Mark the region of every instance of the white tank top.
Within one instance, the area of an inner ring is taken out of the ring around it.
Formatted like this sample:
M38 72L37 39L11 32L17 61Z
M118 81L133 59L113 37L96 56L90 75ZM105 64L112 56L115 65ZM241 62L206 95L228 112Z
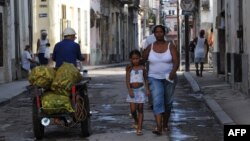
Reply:
M168 44L168 48L165 52L161 53L158 53L153 50L153 45L152 43L151 48L148 59L149 63L149 69L148 76L151 77L158 79L165 79L167 74L168 76L173 67L172 58L172 56L170 50L170 43Z
M143 76L143 70L134 70L132 69L130 73L130 83L143 83L144 82L143 79L144 81Z
M46 47L47 42L48 44L48 40L46 39L44 40L40 39L40 42L39 53L45 53Z
M205 38L202 38L198 37L197 42L195 49L195 58L204 58L205 56Z

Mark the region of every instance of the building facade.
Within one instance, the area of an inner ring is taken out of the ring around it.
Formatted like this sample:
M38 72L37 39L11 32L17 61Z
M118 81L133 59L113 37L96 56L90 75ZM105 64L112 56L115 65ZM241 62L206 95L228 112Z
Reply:
M30 18L31 16L31 0L24 0L20 1L12 0L7 1L5 0L1 0L0 3L0 83L5 83L20 79L21 77L21 56L22 52L24 49L25 45L31 45L32 36L31 35L32 31L31 27L31 23L32 19Z
M237 1L231 0L217 0L219 1L214 0L213 4L217 6L215 9L214 14L215 42L215 46L214 57L216 61L216 67L214 71L218 73L217 74L225 76L225 81L229 82L234 88L239 89L244 93L249 94L249 79L250 81L249 63L250 59L249 54L249 47L248 36L250 33L250 29L248 15L250 12L248 6L250 6L250 2L247 0L241 0Z
M89 62L90 46L90 0L85 0L84 2L80 0L73 0L75 1L67 0L38 0L33 2L33 45L33 52L36 53L37 49L37 39L39 39L42 30L46 30L48 32L48 36L51 46L51 52L53 51L54 45L58 42L63 39L62 35L63 31L66 27L72 27L76 32L77 40L76 38L75 42L79 43L81 47L81 51L84 55L87 63Z
M129 52L133 49L138 48L138 19L139 1L135 0L95 0L91 2L91 10L90 15L93 15L90 17L91 23L90 28L91 32L90 34L91 38L90 47L90 64L93 65L113 63L117 63L123 61L128 60L128 56Z
M167 0L169 1L164 1L163 6L163 10L161 10L165 13L163 14L164 16L164 24L166 28L167 34L167 38L174 41L176 43L177 43L178 33L178 23L177 19L178 19L177 7L178 9L177 5L177 3L178 5L177 0Z

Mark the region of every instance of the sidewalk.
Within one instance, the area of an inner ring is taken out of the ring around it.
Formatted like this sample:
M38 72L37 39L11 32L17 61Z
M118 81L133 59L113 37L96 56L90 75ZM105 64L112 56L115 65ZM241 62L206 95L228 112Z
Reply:
M196 77L194 70L195 70L193 65L191 65L191 72L184 72L184 75L190 84L192 88L195 93L202 93L204 100L208 106L214 113L217 118L222 125L227 124L250 124L250 96L243 94L237 90L232 89L230 85L225 81L221 78L216 76L213 72L206 68L203 74L203 77ZM26 90L26 86L30 83L26 80L22 80L18 81L14 81L10 83L0 84L0 105L8 101L12 98L20 94ZM91 70L95 69L99 69L107 67L121 66L125 66L128 62L112 64L105 65L91 66L84 66L84 69Z
M203 74L203 77L197 77L195 73L195 69L193 65L191 65L191 67L190 72L184 72L185 77L189 82L194 92L202 94L205 101L209 108L212 110L216 117L222 125L229 124L250 124L250 96L242 93L238 90L233 89L230 85L230 84L223 80L225 78L221 77L217 77L216 74L207 68L205 68L205 70Z
M26 86L30 85L29 84L28 80L22 79L24 80L12 81L14 82L0 84L0 105L4 104L8 102L13 98L16 96L17 96L22 93L26 90ZM103 65L89 66L84 66L84 69L88 70L99 69L107 67L124 66L129 63L127 62L122 62L124 63L119 63Z
M20 94L26 90L26 86L30 85L28 84L30 83L26 80L17 80L19 81L15 81L8 83L0 84L0 105L5 103L9 101L12 98Z

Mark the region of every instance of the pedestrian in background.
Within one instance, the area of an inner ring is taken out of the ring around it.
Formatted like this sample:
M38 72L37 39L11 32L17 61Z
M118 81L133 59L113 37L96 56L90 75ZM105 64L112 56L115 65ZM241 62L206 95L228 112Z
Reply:
M149 62L149 66L148 75L150 92L152 96L153 100L153 111L156 123L156 128L152 132L157 135L161 135L162 131L169 131L168 122L170 117L173 101L173 97L175 88L177 81L177 76L176 72L179 66L179 59L177 49L172 41L166 41L164 37L166 32L165 27L161 25L156 25L153 32L157 40L149 46L143 53L143 60Z
M213 28L211 28L210 33L208 37L209 52L208 53L208 64L210 68L213 68L213 60L212 55L214 47L213 48L214 44L213 46L214 42L214 39Z
M84 61L84 58L81 53L80 46L78 43L74 42L75 38L76 40L76 33L74 29L69 27L65 29L63 33L64 39L56 44L53 51L52 59L56 62L55 67L58 68L63 64L63 62L71 63L74 64L77 68L77 60Z
M193 63L194 61L194 55L195 43L194 45L193 41L192 39L189 43L189 47L190 59L190 63Z
M41 36L37 41L37 50L39 61L40 64L43 65L48 65L48 61L49 59L45 57L45 53L47 46L47 45L49 42L48 37L47 39L47 34L46 30L44 30L41 32Z
M204 62L207 55L209 44L208 46L208 42L206 38L205 37L205 30L201 29L203 30L200 30L199 36L195 38L193 42L194 42L195 46L194 53L195 57L194 55L194 59L196 70L196 75L202 77L202 73L204 68ZM199 63L200 65L200 71L199 68Z
M136 127L136 133L137 135L141 135L143 134L142 129L143 120L144 116L143 110L144 104L147 100L147 96L151 94L150 93L148 85L147 73L146 68L142 65L140 65L141 54L139 50L134 50L130 52L129 57L131 64L131 65L126 68L126 83L128 91L128 95L126 99L126 101L130 103L130 109L132 117L134 120L134 127Z

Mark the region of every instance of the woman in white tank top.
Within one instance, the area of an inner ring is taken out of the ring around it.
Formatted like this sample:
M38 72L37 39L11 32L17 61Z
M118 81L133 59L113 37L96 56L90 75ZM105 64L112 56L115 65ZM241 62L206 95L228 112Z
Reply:
M208 44L207 39L204 37L205 33L205 31L203 30L201 30L200 33L199 37L198 37L194 39L195 47L194 53L195 57L194 59L196 70L196 75L202 77L203 67L206 55L207 55L209 45L208 47ZM198 67L199 69L199 63L200 65L200 71L199 71Z
M165 33L165 27L161 25L156 25L153 31L156 38L156 41L146 48L143 53L143 59L149 63L148 76L150 92L152 96L153 100L153 110L155 118L156 124L156 128L152 132L157 135L162 135L162 129L168 130L168 121L170 116L173 100L173 95L176 84L177 75L176 72L179 66L179 59L176 47L171 41L167 41L164 39Z

